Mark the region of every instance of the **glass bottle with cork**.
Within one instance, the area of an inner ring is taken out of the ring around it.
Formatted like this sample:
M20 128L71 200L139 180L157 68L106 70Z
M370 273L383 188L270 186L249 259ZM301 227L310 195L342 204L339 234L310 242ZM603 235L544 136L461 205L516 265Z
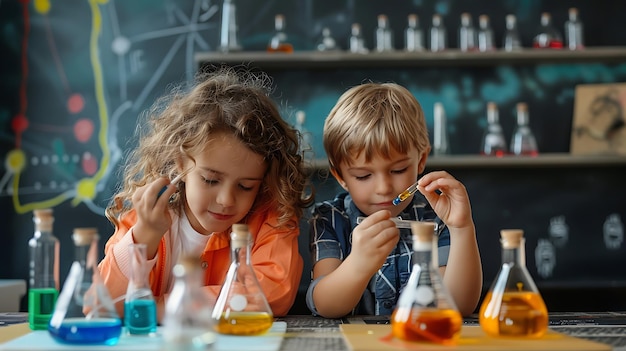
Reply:
M59 241L53 234L53 229L54 217L52 209L38 209L33 211L33 219L35 226L34 236L28 241L29 249L29 279L28 302L28 317L29 325L32 330L43 330L47 329L50 318L54 310L58 295L59 283L59 254L60 246Z
M133 243L128 246L131 268L131 274L125 295L124 312L124 322L127 332L132 335L154 335L157 330L157 311L156 302L149 284L149 271L147 265L147 245L140 243Z
M231 263L221 290L219 294L213 314L213 318L216 322L215 327L218 332L223 334L246 335L254 335L261 334L270 329L273 324L273 314L256 276L250 260L252 237L246 224L233 224L231 235Z
M525 242L523 229L506 229L501 231L502 265L490 289L483 300L479 312L479 324L486 334L496 337L541 337L548 330L548 313L544 301L526 267L525 258Z
M517 124L512 136L510 150L514 155L523 156L537 156L539 153L537 142L533 132L530 126L528 106L525 102L521 102L516 104L516 109L517 117L516 115Z
M412 222L411 227L413 235L413 268L407 284L401 293L390 320L393 335L397 338L407 341L418 341L445 344L453 344L460 336L462 324L462 317L444 284L438 270L437 251L432 249L436 242L435 237L435 222Z
M267 52L275 52L292 53L294 50L293 45L288 41L288 37L285 31L285 16L282 14L276 14L274 23L275 28L274 33L267 47Z

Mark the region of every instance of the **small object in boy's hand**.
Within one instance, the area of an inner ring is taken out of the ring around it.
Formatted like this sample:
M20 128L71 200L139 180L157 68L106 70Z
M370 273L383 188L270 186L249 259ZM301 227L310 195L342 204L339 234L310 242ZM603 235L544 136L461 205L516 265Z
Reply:
M181 173L172 180L171 179L170 184L167 185L162 187L157 196L158 199L167 189L169 185L173 185L176 186L178 182L182 179L183 175L183 173Z

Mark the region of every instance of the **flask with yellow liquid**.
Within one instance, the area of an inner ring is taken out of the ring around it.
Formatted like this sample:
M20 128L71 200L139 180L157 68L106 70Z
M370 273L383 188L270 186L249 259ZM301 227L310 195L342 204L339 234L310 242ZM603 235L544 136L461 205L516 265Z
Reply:
M548 330L548 313L544 301L526 267L524 245L524 231L517 229L507 229L501 231L502 265L490 289L484 299L479 311L479 322L481 327L486 334L496 337L541 337Z
M231 263L224 283L219 294L213 313L216 331L221 334L244 335L260 335L270 329L273 324L273 314L256 276L250 260L252 237L246 224L233 224L231 238Z

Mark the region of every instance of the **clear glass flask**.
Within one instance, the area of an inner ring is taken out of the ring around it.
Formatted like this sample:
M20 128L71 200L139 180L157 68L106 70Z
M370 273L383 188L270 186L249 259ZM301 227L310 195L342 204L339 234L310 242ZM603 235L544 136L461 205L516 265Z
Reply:
M443 104L437 101L434 105L434 125L433 148L433 154L437 156L445 155L450 154L450 150L448 138L447 125L447 118Z
M565 37L567 45L570 50L575 50L584 49L583 28L583 24L579 18L579 14L578 9L573 7L568 9L568 19L565 23Z
M501 126L499 120L499 112L497 106L494 102L488 102L487 107L487 127L482 139L481 152L482 155L491 156L502 157L508 153L506 140Z
M418 16L415 14L409 14L407 17L407 26L405 30L405 50L408 52L419 52L423 51L425 46L424 41L424 34L421 28L420 28Z
M52 338L62 343L82 345L114 345L118 342L122 329L122 322L117 314L108 290L99 274L97 265L99 261L98 254L98 233L96 228L75 228L72 236L75 246L75 258L57 301L54 313L49 324L48 330Z
M432 19L432 25L430 29L430 52L438 52L447 49L447 31L442 19L441 15L437 14L433 14Z
M479 323L484 332L490 336L517 337L540 337L548 330L548 313L544 301L526 267L525 256L525 242L523 230L515 229L506 229L501 231L502 265L490 289L483 300L479 312Z
M378 52L386 52L394 50L394 46L393 33L389 25L389 21L387 16L383 14L379 14L377 17L377 26L375 30L375 50Z
M522 46L519 32L517 26L517 20L515 15L510 14L505 17L506 24L506 28L503 41L503 46L504 50L508 52L520 50L522 49Z
M494 34L492 29L490 25L490 20L488 15L479 15L479 27L477 36L478 38L478 50L482 52L490 51L495 50L494 38Z
M462 325L462 317L439 275L437 253L433 248L436 244L434 222L411 222L413 237L413 267L407 284L401 293L390 320L393 335L397 338L408 341L420 341L446 344L452 343L460 337Z
M212 313L214 304L202 287L204 279L200 258L196 256L183 256L173 269L175 280L174 285L165 305L165 312L162 323L163 351L203 351L211 348L216 340L216 334L213 327Z
M563 39L561 35L555 27L553 27L551 14L547 12L542 12L540 22L540 26L537 31L537 35L533 38L533 48L549 48L558 49L563 48Z
M223 53L241 51L242 49L238 42L238 28L236 18L236 6L232 0L224 0L223 5L221 23L220 44L218 48Z
M536 140L534 134L529 125L529 116L528 107L526 103L521 102L516 105L517 119L517 125L512 137L510 150L514 155L523 156L537 156L539 152Z
M351 34L349 40L349 51L353 53L357 53L362 54L368 53L369 51L366 46L365 41L363 37L361 27L359 23L353 23L351 27Z
M472 16L468 13L462 13L460 18L459 35L458 39L459 41L458 46L460 50L464 52L469 51L473 51L477 49L476 38L477 34L474 26L473 25Z
M294 50L293 45L288 41L288 37L285 31L285 27L286 23L285 18L283 14L276 14L275 17L275 28L274 33L267 47L267 52L277 52L292 53Z
M30 328L34 330L46 330L52 315L58 295L59 283L59 254L60 246L59 241L53 234L53 229L54 217L52 209L39 209L33 211L33 221L35 225L35 229L33 237L28 241L29 249L29 278L28 301L28 318Z
M124 324L128 333L132 335L155 335L157 328L157 311L156 302L149 284L149 271L147 265L147 244L136 243L128 245L131 267L131 275L125 296L124 311Z
M321 36L316 46L316 51L335 51L340 50L336 43L336 41L332 35L331 29L325 26L322 30Z
M254 335L263 333L270 329L273 323L273 314L265 296L258 281L250 260L252 237L246 224L233 224L231 235L231 263L214 309L213 317L216 322L216 330L223 334L246 335Z

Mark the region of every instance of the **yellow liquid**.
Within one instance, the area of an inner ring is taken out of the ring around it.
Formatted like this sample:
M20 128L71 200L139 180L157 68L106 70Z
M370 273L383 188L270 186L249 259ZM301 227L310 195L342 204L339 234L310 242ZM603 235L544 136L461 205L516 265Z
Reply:
M530 292L505 292L502 296L500 304L499 311L490 311L490 307L496 308L498 305L498 301L493 301L494 297L490 291L485 297L479 312L479 323L485 333L491 336L520 337L540 337L548 330L548 311L542 298L538 293Z
M227 314L222 314L215 327L216 331L221 334L244 335L256 335L261 334L270 329L273 323L273 316L266 312L230 312Z
M458 311L450 309L412 309L409 314L402 313L402 308L392 314L391 318L392 334L397 338L407 341L428 342L444 344L453 342L460 337L462 323L462 317Z

